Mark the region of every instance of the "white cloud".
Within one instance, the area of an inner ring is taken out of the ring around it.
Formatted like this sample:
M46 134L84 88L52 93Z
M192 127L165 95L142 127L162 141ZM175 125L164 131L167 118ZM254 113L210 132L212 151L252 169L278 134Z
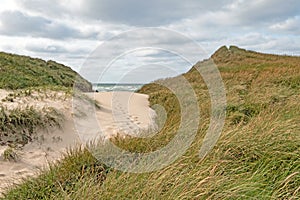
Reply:
M1 1L0 12L1 12L9 10L11 11L19 9L19 4L16 2L12 0L3 0Z
M290 33L294 35L300 35L300 16L294 16L296 17L289 18L282 22L277 23L270 26L270 29L275 31L284 32Z

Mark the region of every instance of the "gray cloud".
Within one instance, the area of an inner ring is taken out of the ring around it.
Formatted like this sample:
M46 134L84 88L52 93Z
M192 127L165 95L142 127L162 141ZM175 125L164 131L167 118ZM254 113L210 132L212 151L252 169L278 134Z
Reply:
M57 39L76 38L82 38L89 37L84 35L78 30L67 25L55 22L43 17L37 16L31 16L23 13L19 11L6 11L0 14L1 21L0 33L4 35L15 36L23 36L40 37Z
M59 3L63 1L57 0L46 1L34 0L17 0L17 2L23 9L36 12L37 13L38 13L56 18L65 15L69 15L68 10L69 9Z
M262 0L260 1L237 1L230 6L228 10L232 16L232 21L237 22L238 25L244 25L242 26L250 25L267 24L277 22L281 20L286 19L299 13L300 9L300 2L297 0Z
M55 44L43 44L45 45L34 43L30 43L25 46L25 49L32 52L49 53L54 54L61 53L77 55L81 55L88 54L90 51L87 49L81 47L75 48L71 48L69 49L61 45Z
M49 45L45 46L37 45L28 45L24 48L26 48L26 50L33 52L47 53L54 54L62 53L66 53L68 52L67 49L61 46L55 45Z
M164 26L176 23L182 20L189 19L194 22L194 26L200 26L206 29L214 29L218 26L245 27L269 26L292 17L299 14L300 10L300 1L296 0L261 0L257 1L229 0L204 1L194 0L183 1L179 0L154 0L150 1L130 0L117 1L103 0L92 0L62 1L58 0L48 1L26 0L21 0L17 2L25 9L55 18L74 18L89 23L88 20L95 21L99 20L109 24L125 24L131 26ZM193 22L189 27L184 27L193 29Z
M96 0L90 0L85 2L87 6L84 14L91 17L101 20L108 21L116 23L127 24L135 26L154 26L167 24L173 21L178 20L183 17L186 12L186 6L184 6L180 3L168 0L164 1L157 0L149 1L131 0L123 1L119 1L101 0L100 2ZM186 1L186 5L188 4Z
M297 0L269 0L251 1L229 0L206 1L192 0L185 1L175 0L154 0L150 1L130 0L119 1L101 0L85 0L80 11L84 16L112 23L118 23L136 26L156 26L167 25L183 19L191 19L211 12L211 20L206 18L206 19L210 25L217 24L215 25L223 24L240 26L239 25L247 26L245 25L266 24L279 21L298 14L300 10L300 2ZM215 18L214 14L219 15Z
M200 1L196 0L180 1L182 0L163 0L165 1L157 0L148 1L132 0L115 1L107 0L91 0L79 1L80 7L73 6L69 4L64 5L60 3L62 1L54 0L53 4L46 1L26 0L21 0L20 2L23 7L29 10L47 14L53 16L60 16L68 14L71 15L81 15L81 17L85 17L91 19L104 21L110 23L125 24L135 26L156 26L165 25L181 19L197 15L199 12L212 11L220 9L225 5L235 0Z

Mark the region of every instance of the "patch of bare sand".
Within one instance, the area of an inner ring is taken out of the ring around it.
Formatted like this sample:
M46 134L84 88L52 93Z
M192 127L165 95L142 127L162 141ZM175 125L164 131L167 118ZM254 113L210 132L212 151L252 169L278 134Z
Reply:
M101 109L94 112L95 116L91 115L97 119L97 125L94 130L94 134L100 134L106 139L116 135L117 134L125 136L129 135L137 137L141 137L140 133L151 132L157 128L154 122L156 115L155 111L149 107L148 95L136 93L128 92L102 92L98 93L87 93L86 95L100 103Z

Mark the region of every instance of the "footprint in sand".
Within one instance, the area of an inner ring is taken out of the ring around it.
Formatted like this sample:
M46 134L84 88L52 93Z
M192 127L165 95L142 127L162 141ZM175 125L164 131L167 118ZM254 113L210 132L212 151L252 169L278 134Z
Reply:
M27 174L30 172L26 170L21 170L23 171L18 171L14 174L18 175L22 175Z
M130 116L130 119L133 121L138 121L138 117L136 116Z
M113 128L109 127L105 128L104 127L103 132L112 132L113 130Z
M46 153L44 152L37 153L35 152L30 152L29 160L30 159L37 159L43 157L47 156L46 155Z

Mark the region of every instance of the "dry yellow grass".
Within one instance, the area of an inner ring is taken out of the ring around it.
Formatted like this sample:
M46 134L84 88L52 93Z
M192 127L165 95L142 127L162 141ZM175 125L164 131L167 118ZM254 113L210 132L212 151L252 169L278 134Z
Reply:
M300 57L269 55L246 51L235 47L228 48L223 47L211 57L219 68L226 88L227 96L227 115L223 132L216 145L204 160L200 160L198 156L199 149L209 123L210 111L210 101L207 88L199 74L195 69L206 63L198 63L189 72L184 75L193 87L199 101L199 107L201 111L201 119L197 135L191 146L185 154L170 165L159 171L141 174L127 173L111 169L107 174L104 182L92 182L87 179L61 179L62 183L67 185L68 190L57 188L57 186L49 187L52 182L44 182L43 187L36 184L41 181L41 177L51 177L51 173L45 172L40 178L29 181L7 193L6 199L23 198L31 198L42 189L43 196L60 199L214 199L300 199L300 117L300 104L299 100L300 88ZM114 142L119 146L125 149L136 152L148 152L156 150L164 146L173 138L180 123L180 113L177 99L169 90L154 83L143 86L140 92L149 94L152 105L157 104L163 105L169 114L164 128L155 137L148 139L141 139L131 138L125 139L116 138ZM170 82L180 88L180 82L176 82L175 78L160 81ZM72 155L67 159L71 163L75 162L76 156ZM67 174L72 171L64 170ZM91 180L95 174L91 174ZM79 164L84 165L83 161Z

